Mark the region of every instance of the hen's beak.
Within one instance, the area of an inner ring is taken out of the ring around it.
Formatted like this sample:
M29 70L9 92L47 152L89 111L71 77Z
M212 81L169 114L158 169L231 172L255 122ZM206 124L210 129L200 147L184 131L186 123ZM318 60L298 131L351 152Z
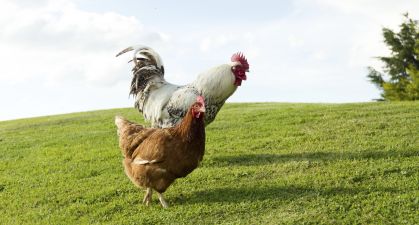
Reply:
M200 112L206 113L205 112L205 106L202 106L199 111Z

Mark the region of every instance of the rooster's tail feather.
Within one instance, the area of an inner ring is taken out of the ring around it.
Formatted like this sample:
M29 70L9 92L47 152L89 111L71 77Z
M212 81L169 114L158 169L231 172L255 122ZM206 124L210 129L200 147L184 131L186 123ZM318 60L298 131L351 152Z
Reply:
M129 62L133 61L135 66L134 71L139 69L141 68L137 68L141 61L149 61L141 66L141 67L145 66L152 65L156 67L161 70L164 75L164 68L162 60L159 54L151 48L143 45L137 45L135 46L131 46L123 50L116 55L116 57L117 57L123 54L134 50L133 59L129 61Z
M146 102L152 91L158 89L162 85L166 84L164 77L164 69L162 61L158 53L151 48L146 46L140 45L127 47L115 56L119 56L130 51L134 51L133 57L130 61L134 62L133 73L132 81L131 82L130 95L132 95L136 98L135 103L135 107L142 113Z

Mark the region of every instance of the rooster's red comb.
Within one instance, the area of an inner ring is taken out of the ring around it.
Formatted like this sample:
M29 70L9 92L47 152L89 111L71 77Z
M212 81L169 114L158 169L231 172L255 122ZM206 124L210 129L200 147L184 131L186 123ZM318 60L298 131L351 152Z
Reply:
M247 60L243 54L244 53L238 52L232 55L234 56L231 57L231 61L234 62L238 62L247 70L249 69L249 65L247 61Z

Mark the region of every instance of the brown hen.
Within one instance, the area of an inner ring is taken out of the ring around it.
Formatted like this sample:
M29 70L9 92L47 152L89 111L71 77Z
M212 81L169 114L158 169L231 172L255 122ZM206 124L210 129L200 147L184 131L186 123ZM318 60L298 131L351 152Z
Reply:
M124 156L123 164L127 175L134 184L139 187L145 187L147 190L142 202L148 205L152 198L152 190L157 191L158 197L163 207L169 206L164 199L163 194L170 185L178 178L185 177L195 169L203 158L205 147L205 127L204 122L205 104L202 96L198 96L197 100L189 109L182 122L174 127L161 129L159 128L145 128L144 126L136 124L118 116L115 119L115 123L118 128L119 141L119 145Z

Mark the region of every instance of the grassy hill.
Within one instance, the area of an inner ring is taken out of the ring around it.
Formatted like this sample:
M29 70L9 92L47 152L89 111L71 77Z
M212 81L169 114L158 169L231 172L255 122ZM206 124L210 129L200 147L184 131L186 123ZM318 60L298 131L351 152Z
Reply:
M177 180L165 194L170 207L163 210L154 194L152 206L147 207L141 204L143 193L128 180L123 171L113 118L117 114L142 123L139 114L133 109L116 109L0 122L0 224L83 224L87 223L106 224L218 224L222 223L243 224L323 223L328 224L417 224L419 220L419 102L396 103L326 104L280 104L274 103L228 104L222 109L217 118L207 129L207 147L202 165L186 178Z

